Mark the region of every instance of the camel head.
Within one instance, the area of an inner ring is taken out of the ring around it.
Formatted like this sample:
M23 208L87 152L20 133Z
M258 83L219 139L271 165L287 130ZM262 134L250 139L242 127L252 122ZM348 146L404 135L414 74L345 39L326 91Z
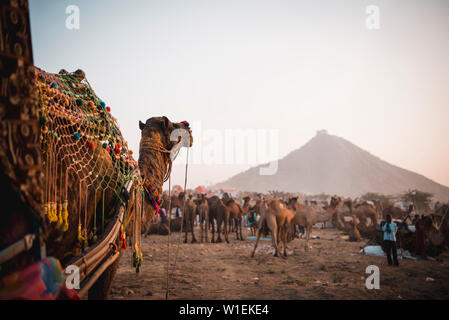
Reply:
M182 146L189 147L193 145L193 137L188 122L173 123L166 116L149 118L145 123L139 121L139 128L141 131L141 135L138 164L140 172L147 189L152 190L155 197L162 194L162 186L165 180L167 180L171 172L172 162ZM157 206L150 192L146 192L144 204L143 231L147 228L157 211Z
M222 197L223 201L225 201L225 202L231 199L231 198L227 192L225 192Z
M148 119L145 124L139 121L139 126L141 133L142 140L147 140L150 138L154 140L151 142L160 142L160 145L169 150L171 150L175 144L179 142L181 138L185 138L189 142L184 142L183 146L191 147L193 143L193 138L191 130L188 122L184 121L179 123L174 123L170 121L167 117L163 116L161 117L153 117Z
M338 207L342 202L342 199L340 197L334 196L331 199L330 203L330 207L334 209Z
M252 212L256 212L257 215L260 215L263 210L267 209L267 205L264 200L257 200L255 206L249 208L249 211Z

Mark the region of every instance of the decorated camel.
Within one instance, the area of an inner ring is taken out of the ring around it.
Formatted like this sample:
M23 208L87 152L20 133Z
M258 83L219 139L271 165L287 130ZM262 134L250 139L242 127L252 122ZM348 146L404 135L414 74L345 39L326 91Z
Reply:
M180 129L187 131L190 137L188 143L192 143L190 132L187 123L173 123L165 117L150 118L144 123L138 123L142 135L138 165L132 157L132 153L127 147L109 107L97 97L85 78L84 71L78 70L72 74L63 70L58 74L51 74L35 68L35 87L38 95L41 129L41 146L44 163L44 215L46 246L47 255L57 258L64 265L102 239L105 228L115 213L112 209L120 202L128 202L133 210L126 213L120 229L120 238L116 243L116 248L126 248L126 227L131 218L136 216L136 212L142 213L143 227L147 227L159 208L161 191L165 176L170 172L171 165L170 150L179 142L170 140L173 130ZM13 242L35 229L30 223L31 219L21 219L17 215L8 226L2 224L1 243L5 245ZM108 297L114 275L120 260L116 259L102 274L88 292L89 298L103 299ZM136 187L132 190L124 190L124 184L131 179L143 186L144 192L140 193ZM12 269L19 269L19 264L12 259ZM141 176L133 175L138 167Z

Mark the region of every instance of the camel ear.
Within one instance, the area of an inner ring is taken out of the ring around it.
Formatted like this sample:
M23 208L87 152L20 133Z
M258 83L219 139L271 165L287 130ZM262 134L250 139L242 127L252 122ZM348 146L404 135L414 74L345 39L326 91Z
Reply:
M163 116L164 126L166 128L170 127L169 126L170 120L165 116Z
M139 120L139 126L140 130L143 130L145 126L146 125Z

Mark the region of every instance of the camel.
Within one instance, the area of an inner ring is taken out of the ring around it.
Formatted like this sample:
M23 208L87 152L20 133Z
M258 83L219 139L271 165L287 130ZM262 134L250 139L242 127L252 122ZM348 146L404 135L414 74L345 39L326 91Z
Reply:
M378 226L378 217L376 209L370 204L365 202L355 205L353 203L350 199L344 201L342 205L338 206L336 213L333 218L333 224L343 229L347 227L344 221L343 217L350 216L353 220L357 217L357 221L355 226L349 226L349 230L353 230L354 227L356 227L365 233L369 233Z
M382 218L385 219L388 214L394 219L399 219L404 218L412 212L413 212L414 208L414 206L413 205L409 205L409 207L407 211L403 211L403 210L397 207L392 204L388 204L382 211Z
M309 251L310 248L309 243L313 225L320 222L325 222L331 219L336 214L337 209L341 202L341 199L336 197L332 197L330 206L326 210L321 207L317 205L311 204L313 205L296 204L296 212L292 221L292 224L296 225L300 225L304 226L306 233L306 237L305 250Z
M196 206L192 199L192 195L188 195L188 199L185 199L185 192L181 192L179 195L179 198L182 204L183 214L183 224L185 227L185 238L184 243L188 243L188 232L191 232L192 236L192 240L191 243L193 243L197 242L197 241L194 234L194 222L196 215Z
M216 196L213 196L209 198L208 197L207 201L209 209L209 218L212 231L212 236L211 243L218 242L222 242L221 237L221 225L224 224L224 232L225 242L229 243L227 227L229 223L229 211L220 198ZM217 224L217 239L215 242L215 235L214 220Z
M357 227L357 226L359 223L359 221L357 217L354 217L349 223L351 228L349 238L350 241L356 241L358 242L362 240L360 233Z
M241 206L235 202L235 200L230 197L227 193L225 193L222 200L224 204L225 204L229 211L229 232L231 232L231 226L233 221L235 229L236 235L236 240L243 240L242 232L242 228L243 210Z
M428 237L431 243L435 246L441 246L448 250L449 250L449 204L445 204L438 209L437 209L435 213L427 216L431 222L432 228L429 228L429 233Z
M205 241L208 242L208 238L209 222L209 209L207 201L204 194L203 194L199 200L199 204L197 206L197 210L199 214L199 221L201 233L201 237L200 240L202 244L204 237L204 232L205 234Z
M274 256L278 256L279 246L279 242L282 241L284 251L282 256L287 257L287 236L291 222L295 215L294 211L287 208L285 204L279 200L275 199L268 202L268 206L265 202L259 201L256 205L256 212L260 214L260 218L258 226L256 242L251 257L255 257L254 256L261 234L267 234L269 229L272 235L272 241L275 252L274 251Z
M86 190L81 194L86 201L80 202L81 174L74 174L70 171L64 184L67 185L67 203L68 211L66 232L61 231L61 226L56 223L48 223L45 230L47 255L55 257L64 265L80 253L79 228L79 215L75 212L82 212L84 225L88 232L84 244L93 244L96 240L93 230L94 212L100 222L102 203L104 203L104 215L105 225L111 220L117 199L117 195L111 187L104 190L104 196L92 188ZM170 140L170 136L173 130L178 129L189 130L191 146L192 140L190 129L183 123L173 123L165 117L155 117L147 120L145 124L139 121L142 136L138 165L141 175L149 180L157 192L161 194L164 177L171 163L169 153L162 153L161 148L169 150L177 143ZM77 136L80 148L68 158L61 158L66 154L58 153L57 161L65 168L72 163L83 163L90 157L95 155L98 166L97 176L105 180L114 175L114 162L107 148L97 147L84 136ZM46 80L53 79L57 85L63 86L56 76L35 67L37 81L35 85L40 99L45 100L44 93L55 98L50 106L56 110L64 110L68 104L73 112L78 117L80 113L77 108L75 101L62 95L59 87L50 86ZM10 221L6 224L2 223L0 230L0 241L2 248L12 244L26 234L35 232L35 217L27 217L16 211L9 220L6 216L4 221ZM103 273L88 292L88 299L107 299L120 259L116 259ZM149 199L145 195L143 203L143 219L148 227L155 214L155 209ZM10 268L3 266L1 271L16 270L25 265L26 256L31 256L29 252L25 252L9 262ZM70 75L74 88L86 88L84 71L78 70ZM64 177L56 174L55 185L59 186ZM66 119L59 119L60 114L54 113L54 118L66 124ZM50 179L46 174L43 185L47 185ZM118 128L113 127L119 137L120 133ZM67 75L66 70L59 73ZM127 215L127 223L131 215ZM141 144L145 139L145 146Z

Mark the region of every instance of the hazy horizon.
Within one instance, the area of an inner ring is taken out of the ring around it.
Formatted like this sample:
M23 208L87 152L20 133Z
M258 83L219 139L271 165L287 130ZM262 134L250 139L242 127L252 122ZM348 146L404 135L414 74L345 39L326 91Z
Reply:
M449 64L446 59L449 55L449 2L443 0L369 1L208 1L202 0L144 1L80 0L76 1L44 0L29 0L34 64L49 72L84 70L95 92L109 105L137 159L140 134L137 123L153 116L166 115L172 122L185 120L202 127L194 132L193 151L199 141L207 145L207 129L224 134L225 129L279 130L278 159L303 145L322 129L348 140L359 147L392 164L423 175L445 186L449 186L449 170L446 162L449 157ZM255 164L192 164L189 168L189 188L223 181ZM366 26L366 8L369 4L379 6L380 30L369 30ZM80 30L70 30L65 27L68 5L77 5L80 10ZM184 183L185 157L179 156L173 170L172 185Z

